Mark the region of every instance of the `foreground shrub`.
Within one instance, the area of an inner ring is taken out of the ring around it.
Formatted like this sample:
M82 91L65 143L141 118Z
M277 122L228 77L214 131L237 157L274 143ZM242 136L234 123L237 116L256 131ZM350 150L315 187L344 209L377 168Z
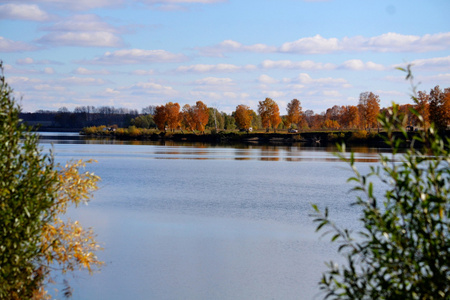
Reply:
M377 118L387 135L386 142L392 149L392 157L381 155L379 165L372 166L369 174L363 175L358 172L353 155L348 159L340 154L342 160L348 161L355 175L348 180L356 183L353 190L358 191L360 196L351 204L361 209L362 230L358 231L355 238L350 230L340 227L330 220L327 209L322 213L315 204L314 221L318 223L317 231L327 227L332 234L331 241L339 243L339 251L346 259L346 265L340 266L332 262L328 263L329 270L323 275L320 285L327 298L336 299L450 299L450 256L449 252L450 244L449 220L450 216L450 139L441 138L432 127L416 135L405 154L399 154L400 146L406 144L408 137L404 125L404 117L399 113L398 106L394 105L389 113ZM375 194L373 181L377 183L384 193L383 199L379 199ZM422 122L423 118L416 112L411 110ZM415 142L424 146L420 148L415 147ZM394 134L401 131L401 135Z
M49 298L44 285L50 281L51 270L64 273L78 269L85 269L92 271L102 264L94 254L99 248L92 231L83 229L77 222L63 221L61 217L67 210L70 205L78 205L89 200L91 191L96 189L99 178L90 172L80 173L85 164L81 161L63 166L56 165L51 155L43 154L38 143L38 136L19 121L20 108L15 104L12 90L7 84L2 70L0 77L0 214L0 299L34 299ZM65 293L68 297L71 293L70 286L66 285Z

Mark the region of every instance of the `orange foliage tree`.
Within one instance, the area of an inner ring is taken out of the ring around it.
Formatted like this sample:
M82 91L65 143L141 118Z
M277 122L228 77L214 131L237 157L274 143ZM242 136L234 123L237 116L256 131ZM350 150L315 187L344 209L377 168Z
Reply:
M182 109L181 115L182 117L182 123L184 128L194 131L196 126L195 125L194 111L192 107L188 104L185 104Z
M252 111L249 106L241 105L236 106L236 110L234 115L235 121L239 128L247 130L251 127L251 125L253 117Z
M299 125L302 120L302 110L301 103L298 99L295 99L291 100L287 105L287 115L286 119L287 123L287 127L290 127L293 123L299 126Z
M158 128L158 129L162 131L165 130L166 126L167 118L167 114L165 106L161 105L162 106L156 106L155 111L155 113L153 117L154 121Z
M377 117L379 113L380 109L380 104L379 106L380 101L379 96L371 92L365 92L360 94L358 108L360 116L360 121L363 128L370 128L374 127L377 123Z
M270 98L267 98L263 101L259 101L258 110L259 115L261 116L261 120L263 127L267 129L267 130L271 127L273 128L274 132L276 132L276 128L281 122L282 121L280 116L279 109L279 108L276 102Z
M172 131L180 126L181 117L180 112L180 105L177 103L175 103L170 102L165 105L166 116L167 120L166 121L168 128L172 130Z
M342 110L341 115L340 122L343 127L350 128L356 128L359 124L360 123L359 116L358 107L350 105L346 106L342 106Z
M423 119L422 123L417 117L414 118L414 122L416 126L421 124L425 127L428 127L430 122L430 117L429 119L430 114L429 109L429 102L430 96L424 91L418 91L416 99L416 103L414 107L415 109Z
M204 131L209 119L209 110L207 106L201 101L197 101L195 106L190 106L187 104L183 106L182 117L184 126L194 131L196 129L204 133Z
M447 128L450 123L450 88L447 88L443 91L440 90L439 86L435 86L430 92L429 109L429 113L430 122L434 123L437 128L442 130Z

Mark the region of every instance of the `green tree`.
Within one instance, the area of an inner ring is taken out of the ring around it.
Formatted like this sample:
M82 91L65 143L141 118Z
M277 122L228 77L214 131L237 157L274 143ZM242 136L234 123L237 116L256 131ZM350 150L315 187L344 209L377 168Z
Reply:
M98 247L91 230L84 230L77 222L63 221L60 217L71 204L77 205L88 200L99 178L90 172L80 173L80 168L84 167L84 161L61 166L55 164L51 154L44 154L38 143L38 136L30 131L30 129L21 123L19 118L20 108L16 105L12 90L6 82L0 62L0 65L0 175L0 299L33 299L48 298L44 285L50 280L50 269L60 270L64 273L79 268L86 268L90 271L101 263L94 254ZM70 288L65 291L70 295Z
M449 241L450 195L450 140L440 137L432 127L417 134L405 154L399 152L409 139L405 127L407 117L399 112L398 105L393 104L392 110L379 116L378 120L387 134L386 142L392 148L392 156L380 155L380 165L372 166L369 174L363 175L357 170L353 155L348 159L340 154L341 159L348 161L355 175L348 180L356 183L353 189L360 194L352 204L362 209L362 228L354 238L350 230L340 227L330 220L327 209L322 213L315 204L314 218L318 224L317 231L328 227L333 234L331 240L340 244L339 251L346 259L346 264L340 267L331 262L320 283L320 287L326 294L326 298L337 299L450 299ZM375 186L383 189L383 199L379 199L374 191ZM424 118L411 109L423 123Z
M136 126L138 128L143 128L148 129L156 127L156 125L153 119L152 115L148 114L146 115L141 115L131 120L131 124L132 126Z

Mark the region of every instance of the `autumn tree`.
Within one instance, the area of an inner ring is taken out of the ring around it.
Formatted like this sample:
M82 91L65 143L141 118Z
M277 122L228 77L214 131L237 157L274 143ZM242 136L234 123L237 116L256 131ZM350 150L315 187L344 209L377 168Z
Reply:
M439 86L435 86L430 92L429 109L429 114L430 122L434 123L437 129L441 130L445 130L450 123L450 88L447 88L443 91L440 90Z
M340 127L339 123L335 120L327 119L322 123L322 128L327 129L339 129Z
M342 112L342 107L337 105L335 105L332 107L327 109L325 114L325 118L334 121L339 122L341 118Z
M180 125L181 120L180 109L180 105L177 103L168 102L165 106L166 117L166 121L167 127L173 131L173 130L177 129Z
M153 118L154 121L159 130L163 131L164 130L166 129L167 118L167 114L165 106L161 105L162 106L156 106L155 111Z
M244 129L248 131L251 126L252 121L253 117L250 107L243 105L238 105L236 108L234 115L235 121L238 127L242 129Z
M293 123L297 125L298 127L301 122L302 118L302 110L301 103L298 99L294 99L292 100L287 105L287 119L286 117L287 123L287 127L291 127Z
M416 102L414 108L423 119L423 123L424 128L428 128L430 121L429 103L430 97L425 91L420 91L417 93ZM417 125L416 126L420 124L420 120L415 115L414 120L414 125Z
M197 130L204 132L204 131L209 119L209 111L207 106L201 101L197 101L195 106L193 107L194 109L194 114L196 126Z
M183 106L182 114L183 124L186 128L190 128L192 130L198 130L204 133L205 127L208 123L209 119L209 110L207 106L201 101L197 101L195 106L191 106L187 104Z
M363 128L370 128L374 127L377 123L377 117L379 113L380 109L380 104L379 106L380 101L379 96L371 92L365 92L360 94L359 102L358 107L360 117L360 121Z
M348 106L342 106L341 111L341 115L340 122L343 127L348 128L355 128L359 125L360 121L359 120L359 116L358 107L350 105L346 105Z
M307 124L308 128L312 128L313 119L314 113L314 111L309 109L304 112L304 118Z
M70 205L78 205L89 200L92 191L96 189L99 178L90 172L81 172L85 163L81 161L61 166L57 165L51 155L43 153L39 145L39 137L23 124L19 120L20 109L15 102L12 89L7 84L2 70L0 77L0 186L0 299L39 299L50 298L45 289L45 284L51 281L51 273L58 271L65 272L77 269L86 269L90 271L102 264L94 254L99 248L92 231L83 229L78 222L72 222L61 217L67 210ZM65 291L68 296L72 291L68 288Z
M411 109L415 108L414 107L412 104L406 104L402 105L399 105L398 111L399 109L399 115L400 113L403 118L404 116L405 124L405 125L410 126L413 124L414 120L417 116L413 113Z
M281 122L281 116L280 118L279 108L276 102L270 98L267 98L263 101L259 101L258 110L259 115L261 116L261 120L263 127L267 129L268 131L271 126L273 129L276 133L276 129Z

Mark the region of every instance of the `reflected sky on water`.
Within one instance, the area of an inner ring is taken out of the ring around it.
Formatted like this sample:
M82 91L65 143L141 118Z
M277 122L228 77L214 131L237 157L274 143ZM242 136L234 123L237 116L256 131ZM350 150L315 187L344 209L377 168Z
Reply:
M334 148L242 145L236 147L199 144L185 144L126 141L76 140L70 143L70 136L62 141L42 138L41 143L45 149L53 148L57 162L62 163L72 159L94 159L98 161L86 168L101 177L100 187L89 204L70 211L69 217L78 220L86 227L92 226L104 248L99 257L107 263L101 272L91 277L83 272L69 280L74 288L74 299L314 299L319 292L317 284L325 267L324 261L341 260L336 254L336 247L316 233L311 216L311 203L317 203L321 208L328 207L335 221L349 228L358 229L358 211L349 205L355 196L348 193L351 186L345 183L351 173L347 165L333 155ZM362 148L356 154L359 167L365 172L377 158L380 149Z

